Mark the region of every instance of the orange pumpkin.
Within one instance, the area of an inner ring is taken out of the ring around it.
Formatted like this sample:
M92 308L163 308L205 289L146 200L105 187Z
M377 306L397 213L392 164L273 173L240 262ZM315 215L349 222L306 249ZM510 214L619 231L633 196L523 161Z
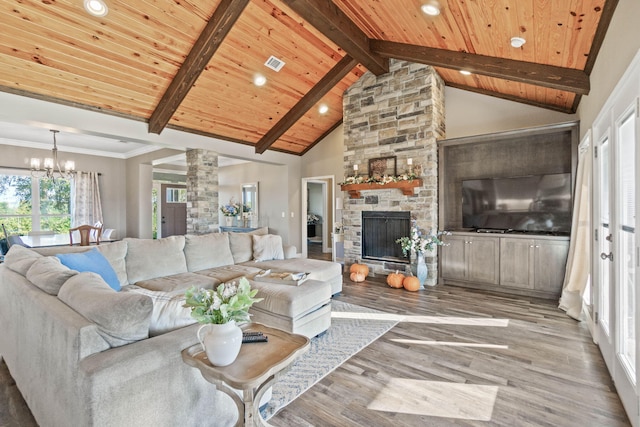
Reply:
M418 291L420 287L420 282L418 278L414 276L408 276L404 278L403 283L404 288L409 291Z
M363 274L359 272L354 272L350 274L350 277L351 281L356 282L361 282L365 280L366 276Z
M363 264L356 263L351 265L350 269L350 273L360 273L364 275L365 277L367 276L369 272L369 268L364 264Z
M405 276L397 271L395 273L391 273L387 276L387 280L386 281L389 286L393 288L402 288L403 286L403 281L405 278Z

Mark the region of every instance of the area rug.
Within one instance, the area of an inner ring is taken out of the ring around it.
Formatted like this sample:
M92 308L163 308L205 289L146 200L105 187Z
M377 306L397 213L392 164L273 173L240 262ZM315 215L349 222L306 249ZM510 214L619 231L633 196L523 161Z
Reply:
M393 327L398 321L379 319L375 315L383 313L377 310L333 300L332 305L332 324L326 333L310 340L310 349L296 361L290 370L273 385L271 399L261 412L263 418L267 420L284 407L327 375L355 354L370 344Z

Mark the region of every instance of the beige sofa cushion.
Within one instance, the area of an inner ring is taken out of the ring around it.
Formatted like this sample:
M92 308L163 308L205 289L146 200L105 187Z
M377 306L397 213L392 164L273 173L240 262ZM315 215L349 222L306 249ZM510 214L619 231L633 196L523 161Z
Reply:
M121 286L125 286L129 283L128 280L125 260L128 248L126 241L116 241L118 242L107 243L91 247L102 253L109 262L114 270L117 276Z
M268 234L266 235L252 235L253 243L253 258L255 261L280 260L285 259L284 254L281 236L277 235Z
M227 265L233 264L234 260L231 252L228 233L212 233L203 235L185 235L185 246L184 251L186 259L188 271L192 272Z
M201 275L211 278L218 283L226 282L237 279L243 276L251 278L261 270L259 268L248 265L229 265L227 266L223 266L212 269L202 270L195 273Z
M175 274L187 272L187 266L184 252L185 240L185 236L171 236L166 238L156 239L149 239L127 238L124 239L128 247L125 259L126 265L126 271L129 283L134 284L140 281L160 277L175 275Z
M276 284L269 282L251 281L252 288L259 289L256 297L264 299L254 304L255 307L265 311L292 318L297 318L318 308L328 303L331 297L331 286L327 283L312 280L308 280L297 286Z
M197 322L191 315L191 308L183 306L185 302L185 297L184 293L177 293L157 291L142 288L135 285L129 285L122 290L125 292L132 292L149 297L153 302L153 309L149 329L149 334L151 337L193 324Z
M187 272L169 276L153 278L136 282L135 285L149 290L176 293L184 293L185 290L192 286L207 288L211 288L218 283L215 279L195 273Z
M42 258L43 256L28 248L14 244L9 250L5 256L4 264L10 269L26 277L28 271L38 258Z
M301 258L294 258L285 260L273 260L269 261L244 263L243 265L247 265L260 268L265 270L270 269L274 272L279 271L304 272L310 273L309 280L327 281L336 277L342 277L342 264L313 259Z
M58 295L60 289L67 280L79 272L70 269L61 263L57 257L41 257L34 262L27 272L26 277L29 281L42 290L47 293L54 296Z
M64 283L59 292L58 298L77 312L97 325L99 333L113 348L144 339L148 338L149 328L153 307L153 302L149 297L131 292L115 292L97 273L83 272L72 277Z
M264 235L268 234L268 227L263 227L247 233L239 233L233 232L229 233L230 246L234 262L236 264L249 261L253 259L253 242L252 235Z

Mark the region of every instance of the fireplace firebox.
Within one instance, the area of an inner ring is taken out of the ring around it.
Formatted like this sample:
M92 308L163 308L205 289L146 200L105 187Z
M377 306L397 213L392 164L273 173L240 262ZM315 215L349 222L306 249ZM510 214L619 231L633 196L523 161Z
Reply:
M403 256L401 246L395 240L405 236L409 236L411 219L409 211L362 211L362 258L366 259L397 262L402 263L409 263L409 258Z

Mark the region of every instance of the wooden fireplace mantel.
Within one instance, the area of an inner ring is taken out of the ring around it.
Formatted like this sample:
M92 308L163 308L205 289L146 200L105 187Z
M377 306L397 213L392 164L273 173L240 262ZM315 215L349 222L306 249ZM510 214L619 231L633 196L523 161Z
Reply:
M392 188L400 189L404 195L410 196L414 194L413 189L416 187L422 186L422 179L411 180L392 182L384 184L374 183L346 184L341 186L341 190L349 193L350 198L361 198L360 192L364 190L378 190Z

